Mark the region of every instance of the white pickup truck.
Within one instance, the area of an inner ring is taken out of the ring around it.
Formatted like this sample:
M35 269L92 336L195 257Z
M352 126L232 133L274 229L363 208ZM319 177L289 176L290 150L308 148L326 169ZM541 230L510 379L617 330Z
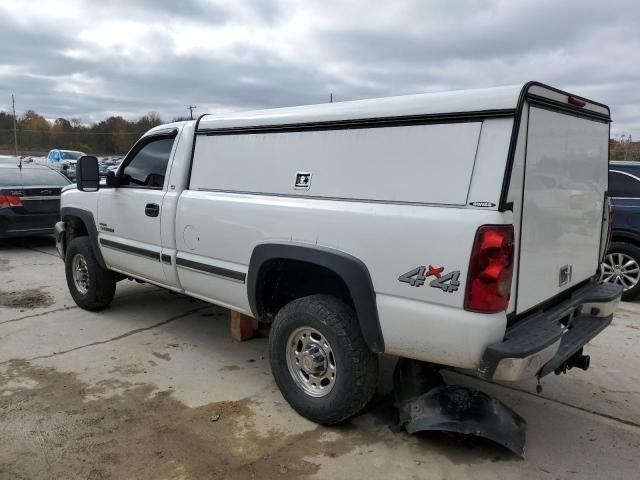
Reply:
M326 425L338 422L362 410L375 391L379 353L468 370L487 380L516 381L589 364L581 348L609 324L622 292L617 285L597 283L599 266L607 247L609 227L608 172L609 107L532 81L525 85L418 95L217 115L203 115L196 121L179 122L152 128L129 152L117 172L99 184L96 158L84 157L78 164L78 185L61 193L61 221L56 225L57 246L65 262L69 290L80 308L101 309L111 303L118 280L134 278L241 312L272 325L269 336L271 369L284 397L303 416Z

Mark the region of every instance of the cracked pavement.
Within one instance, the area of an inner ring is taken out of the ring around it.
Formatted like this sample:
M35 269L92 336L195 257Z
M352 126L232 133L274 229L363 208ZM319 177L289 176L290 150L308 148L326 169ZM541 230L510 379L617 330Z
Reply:
M113 304L103 312L86 312L76 307L68 293L62 263L57 257L51 237L0 241L0 479L29 478L358 478L491 479L497 478L566 479L637 479L640 445L640 304L622 303L613 324L586 349L592 358L590 371L572 371L566 376L544 378L542 395L535 394L535 382L495 386L457 373L446 375L451 382L474 386L495 395L529 422L525 461L486 440L432 433L412 437L395 429L395 412L389 395L393 358L383 358L379 393L365 412L345 424L332 428L319 427L299 417L282 399L270 374L266 339L256 339L240 344L230 341L227 310L147 285L120 281Z

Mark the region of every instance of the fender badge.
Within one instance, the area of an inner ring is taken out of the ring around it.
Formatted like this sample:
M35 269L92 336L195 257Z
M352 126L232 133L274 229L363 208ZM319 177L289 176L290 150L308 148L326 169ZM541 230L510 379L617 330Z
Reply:
M496 206L496 204L489 202L479 201L481 202L470 202L469 205L476 207L488 208L492 208Z
M111 233L115 233L115 231L113 228L107 227L109 226L105 223L100 222L99 225L100 230L103 231Z
M427 278L432 276L436 278L430 282L429 286L443 290L444 292L451 293L457 291L460 285L459 279L460 271L452 271L443 275L444 267L435 267L429 265L427 266L419 266L399 276L398 280L403 283L407 283L412 286L418 287L424 285Z

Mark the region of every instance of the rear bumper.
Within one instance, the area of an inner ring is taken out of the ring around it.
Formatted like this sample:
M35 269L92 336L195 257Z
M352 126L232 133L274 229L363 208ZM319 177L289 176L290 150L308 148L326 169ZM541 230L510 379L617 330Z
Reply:
M577 290L571 297L544 311L533 313L507 330L503 341L489 346L484 353L478 373L482 378L504 381L517 381L538 376L542 377L562 366L567 360L610 324L615 310L620 300L622 287L612 284L589 284Z
M19 237L23 236L52 234L54 231L54 225L59 218L59 213L25 214L16 214L12 212L3 212L0 216L0 238Z

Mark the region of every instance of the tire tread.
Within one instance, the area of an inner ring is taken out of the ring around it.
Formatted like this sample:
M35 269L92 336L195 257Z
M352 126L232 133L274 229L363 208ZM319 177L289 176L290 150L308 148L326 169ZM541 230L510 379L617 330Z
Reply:
M338 423L354 415L364 408L375 392L377 383L378 369L377 355L370 350L364 340L353 309L340 299L329 295L310 295L293 301L283 307L276 317L271 333L270 338L272 368L276 382L285 397L297 412L315 422L328 425ZM315 316L338 340L339 345L344 351L344 358L351 364L350 387L339 399L334 400L328 408L319 408L314 399L307 397L309 401L296 401L301 395L294 395L289 390L292 386L300 392L302 391L290 381L285 381L282 376L290 376L283 353L281 358L274 350L281 347L280 342L286 343L290 326L282 320L299 313ZM279 339L274 343L272 339Z
M93 311L103 309L110 304L115 294L116 280L113 272L102 267L99 263L95 255L89 238L85 236L72 238L65 255L65 270L68 287L71 295L78 306L83 309ZM82 294L76 289L71 270L73 257L78 253L82 254L85 259L89 273L90 279L89 290L86 294Z

